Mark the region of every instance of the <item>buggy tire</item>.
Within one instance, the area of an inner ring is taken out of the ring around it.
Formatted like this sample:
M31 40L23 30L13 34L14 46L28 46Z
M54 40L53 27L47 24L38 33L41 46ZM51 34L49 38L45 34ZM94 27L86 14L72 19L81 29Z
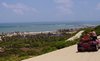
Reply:
M78 49L78 52L82 52L82 50Z
M99 48L98 45L93 46L95 47L94 51L98 51Z

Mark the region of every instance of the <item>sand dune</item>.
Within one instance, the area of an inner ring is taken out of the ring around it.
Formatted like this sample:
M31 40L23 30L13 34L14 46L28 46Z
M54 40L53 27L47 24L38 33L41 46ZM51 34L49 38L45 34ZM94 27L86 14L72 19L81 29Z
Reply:
M80 38L81 34L85 31L83 30L81 31L79 31L76 35L72 37L65 41L70 41L74 40L78 38Z

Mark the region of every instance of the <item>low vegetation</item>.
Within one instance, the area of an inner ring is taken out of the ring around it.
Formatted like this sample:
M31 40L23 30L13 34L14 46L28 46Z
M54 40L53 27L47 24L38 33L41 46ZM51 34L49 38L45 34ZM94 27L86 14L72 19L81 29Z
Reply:
M94 28L95 32L96 30L97 35L100 35L100 25Z
M71 45L75 44L78 42L76 41L69 41L65 42L65 40L72 36L73 34L68 33L64 32L66 31L65 29L63 33L63 31L59 31L61 32L58 34L47 33L47 34L42 33L34 35L18 35L10 37L8 36L2 36L2 41L0 41L0 49L1 47L0 54L0 61L20 61L20 60L35 56L37 56L43 54L59 49L70 46Z

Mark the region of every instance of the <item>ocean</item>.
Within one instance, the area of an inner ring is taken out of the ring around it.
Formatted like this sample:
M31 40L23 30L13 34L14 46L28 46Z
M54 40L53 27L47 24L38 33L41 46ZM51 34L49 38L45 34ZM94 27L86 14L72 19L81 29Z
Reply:
M22 32L36 32L49 31L54 31L60 29L66 29L75 28L79 28L87 26L91 26L95 24L88 24L74 23L60 22L33 22L31 23L0 23L0 33L5 32L13 32L17 31Z

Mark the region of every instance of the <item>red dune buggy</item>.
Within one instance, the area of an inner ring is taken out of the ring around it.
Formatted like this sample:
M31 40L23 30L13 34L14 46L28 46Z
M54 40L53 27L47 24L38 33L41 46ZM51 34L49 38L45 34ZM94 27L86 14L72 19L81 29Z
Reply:
M98 50L100 47L100 40L99 39L95 41L85 41L83 42L81 41L77 44L77 48L78 52L89 51L98 51Z

